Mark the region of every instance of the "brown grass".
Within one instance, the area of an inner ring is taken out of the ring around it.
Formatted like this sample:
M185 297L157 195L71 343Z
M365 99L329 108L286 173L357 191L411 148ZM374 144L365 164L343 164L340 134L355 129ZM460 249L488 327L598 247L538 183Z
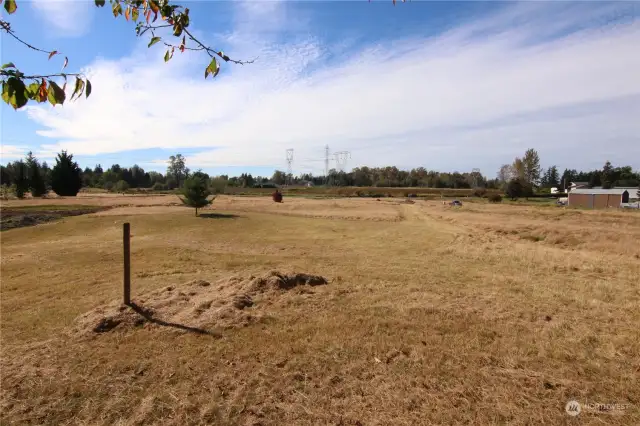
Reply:
M640 289L640 216L631 212L604 211L596 212L512 205L467 204L456 209L433 202L405 203L369 200L311 200L286 198L281 206L266 198L220 198L197 219L191 209L167 206L140 216L142 201L113 197L112 205L128 205L121 216L88 215L70 218L58 223L6 231L1 236L2 424L182 425L211 424L283 424L404 425L427 424L640 424ZM134 299L144 299L169 286L184 289L194 280L229 283L238 276L238 290L270 270L295 270L327 277L329 285L256 298L240 312L260 319L222 328L217 313L206 320L194 317L196 309L209 313L218 299L198 289L191 304L185 311L163 311L162 305L153 301L156 317L185 326L214 327L216 334L203 334L159 325L119 327L104 333L71 333L86 315L118 304L121 296L121 223L126 220L132 224L132 268ZM563 410L567 400L628 404L627 409L606 413L584 412L572 419ZM169 198L159 198L148 205L167 205Z

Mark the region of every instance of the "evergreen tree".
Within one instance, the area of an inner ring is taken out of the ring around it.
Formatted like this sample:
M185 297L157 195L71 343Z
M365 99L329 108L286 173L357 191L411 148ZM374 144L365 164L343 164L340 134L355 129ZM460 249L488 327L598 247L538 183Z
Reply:
M28 171L25 163L21 160L14 162L14 175L15 195L19 198L24 198L25 193L28 191L29 187Z
M45 187L48 191L51 187L51 170L46 161L43 161L40 168L42 177L45 185Z
M599 171L596 171L592 172L590 177L589 180L589 187L594 188L592 187L600 186L601 184L601 178L600 173Z
M73 159L73 155L69 154L65 151L62 151L56 158L56 163L51 172L52 180L52 188L55 193L61 196L76 196L82 186L82 172L79 166Z
M27 154L26 165L29 184L29 188L33 197L40 197L46 194L46 187L45 182L40 169L40 165L37 159L33 155L31 151Z
M204 174L197 173L185 180L182 192L183 198L180 200L186 205L195 208L195 215L197 216L198 212L198 208L204 207L210 204L214 200L209 200L208 198L211 194L208 188L207 181L205 178Z
M603 189L609 189L613 187L615 180L614 169L611 163L608 160L603 167L601 175L601 180Z

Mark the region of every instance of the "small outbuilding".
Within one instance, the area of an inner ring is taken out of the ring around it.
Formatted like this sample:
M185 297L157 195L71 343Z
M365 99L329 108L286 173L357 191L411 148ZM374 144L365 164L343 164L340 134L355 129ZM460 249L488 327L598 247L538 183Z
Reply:
M623 203L628 203L630 196L629 190L625 188L614 188L610 189L592 188L577 188L568 193L568 205L574 207L597 208L605 208L610 207L621 208Z

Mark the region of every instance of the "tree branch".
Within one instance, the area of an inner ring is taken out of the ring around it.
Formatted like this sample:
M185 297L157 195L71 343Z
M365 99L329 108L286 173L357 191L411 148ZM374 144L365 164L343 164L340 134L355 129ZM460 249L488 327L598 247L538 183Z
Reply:
M0 70L0 75L5 76L12 77L16 77L22 79L31 79L35 80L46 79L54 77L64 77L66 80L66 77L72 77L85 76L81 73L62 73L46 75L24 75L20 72L15 72L3 70Z
M0 19L0 27L4 30L15 39L29 48L36 51L44 53L50 54L55 51L48 51L41 49L38 48L26 42L18 37L13 31L10 26L10 23Z

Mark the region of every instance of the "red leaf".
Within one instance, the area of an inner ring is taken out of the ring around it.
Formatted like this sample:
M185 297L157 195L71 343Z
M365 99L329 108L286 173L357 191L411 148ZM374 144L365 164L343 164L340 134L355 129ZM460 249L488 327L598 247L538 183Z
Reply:
M58 53L58 52L54 50L55 51L50 52L48 59L50 59L55 55Z
M125 9L125 15L124 13L126 21L129 21L130 15L130 7L127 7L126 11Z
M39 93L39 101L41 102L47 99L48 95L48 91L45 79L43 77L42 82L41 86L40 84Z
M146 22L149 23L150 15L151 15L151 11L149 8L146 13Z

